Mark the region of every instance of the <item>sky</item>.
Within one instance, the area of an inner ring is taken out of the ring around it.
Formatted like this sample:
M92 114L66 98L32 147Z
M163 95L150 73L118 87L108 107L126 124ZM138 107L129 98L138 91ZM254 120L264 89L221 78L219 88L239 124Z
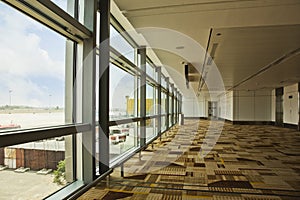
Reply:
M117 108L126 109L126 100L125 96L129 96L130 98L134 98L134 92L138 91L134 83L134 77L130 74L119 68L115 66L111 65L110 72L110 104L112 108ZM110 35L111 33L110 45L119 51L124 56L130 61L134 63L134 59L135 55L134 49L122 36L123 33L118 33L114 27L110 25ZM147 84L146 91L146 98L153 98L153 89ZM154 73L153 68L147 63L146 67L149 74L153 77ZM151 74L149 69L153 69Z
M9 105L18 105L38 107L53 107L55 106L64 107L65 69L65 50L66 38L7 5L0 1L0 92L0 106ZM126 100L125 96L129 95L132 99L135 91L134 84L134 77L122 70L116 67L111 67L110 80L110 105L114 108L126 109ZM134 48L111 26L111 45L115 48L131 61L134 62ZM66 10L66 0L53 0L57 5ZM147 98L152 97L153 92L147 88Z
M64 83L65 43L66 39L55 32L10 7L2 2L0 2L0 78L0 106L6 105L10 105L10 96L12 105L22 105L40 107L57 106L64 107Z

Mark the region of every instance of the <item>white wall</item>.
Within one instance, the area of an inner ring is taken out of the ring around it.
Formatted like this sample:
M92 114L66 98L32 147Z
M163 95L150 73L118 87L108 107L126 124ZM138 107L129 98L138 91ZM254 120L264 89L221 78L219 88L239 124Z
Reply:
M298 85L299 84L296 84L285 87L284 87L283 106L283 119L284 123L298 125L299 117L299 113L298 115L299 110L298 106L299 106L298 86Z
M274 122L275 122L276 118L276 95L275 90L276 92L275 88L273 91L272 89L271 104L271 121Z
M191 98L184 98L183 101L183 113L185 117L207 117L207 104L204 97L195 97Z
M234 91L233 100L234 107L233 110L233 120L236 121L271 121L272 116L271 112L272 104L272 91Z
M232 121L233 119L233 91L226 92L228 93L219 96L218 107L218 117Z

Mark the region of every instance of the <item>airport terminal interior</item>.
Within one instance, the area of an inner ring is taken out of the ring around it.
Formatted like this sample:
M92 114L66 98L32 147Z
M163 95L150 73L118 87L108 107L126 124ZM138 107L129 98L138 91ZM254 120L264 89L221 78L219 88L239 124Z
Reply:
M300 6L300 0L89 0L0 0L0 135L0 199L49 199L77 199L84 200L95 199L194 200L198 199L225 200L295 200L300 198Z

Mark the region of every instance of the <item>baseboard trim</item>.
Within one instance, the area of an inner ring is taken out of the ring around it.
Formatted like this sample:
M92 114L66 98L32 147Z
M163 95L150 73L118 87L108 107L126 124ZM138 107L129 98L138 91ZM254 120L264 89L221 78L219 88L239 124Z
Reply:
M232 123L235 125L274 125L274 123L270 121L233 121Z
M221 120L224 120L225 122L230 123L234 125L275 125L275 123L271 121L234 121L222 118L218 118Z
M184 117L184 119L198 119L198 120L202 119L207 120L209 118L205 117Z
M285 128L295 129L298 130L298 125L286 123L284 123L283 126Z

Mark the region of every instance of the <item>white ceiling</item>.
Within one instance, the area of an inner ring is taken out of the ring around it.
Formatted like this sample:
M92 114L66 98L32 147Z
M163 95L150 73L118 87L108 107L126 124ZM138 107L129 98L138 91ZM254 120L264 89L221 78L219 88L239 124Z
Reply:
M269 89L294 83L300 81L300 70L299 55L294 56L282 63L271 67L263 73L257 74L260 70L291 51L300 47L300 0L294 0L213 0L114 0L120 9L135 28L143 28L136 30L144 35L150 45L156 49L155 51L161 61L167 68L169 74L184 95L191 93L191 89L186 89L184 78L184 68L182 62L185 61L190 63L202 72L202 68L205 57L205 51L207 47L210 54L213 44L217 43L214 61L223 79L226 90L230 88L248 90ZM153 29L157 30L163 28L159 33L153 34ZM196 91L198 83L191 83ZM150 32L147 27L154 27ZM218 37L216 33L222 33ZM175 49L183 46L183 49Z

